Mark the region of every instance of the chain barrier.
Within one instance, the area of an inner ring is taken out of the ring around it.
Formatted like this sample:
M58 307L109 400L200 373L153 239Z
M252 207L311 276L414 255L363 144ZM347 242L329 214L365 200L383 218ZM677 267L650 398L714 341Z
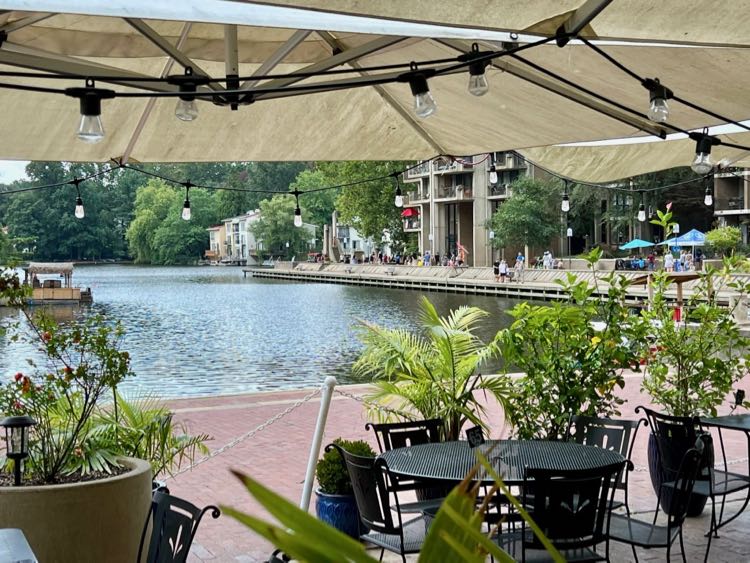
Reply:
M221 454L255 435L269 426L285 417L293 411L309 401L313 398L321 393L321 389L316 389L294 403L284 410L278 413L255 428L234 439L223 446L191 464L187 467L183 468L171 475L165 477L165 480L172 479Z
M368 400L360 396L335 388L333 392L340 395L353 400L362 404L367 407L389 414L398 415L402 414L398 411L394 410L374 402Z

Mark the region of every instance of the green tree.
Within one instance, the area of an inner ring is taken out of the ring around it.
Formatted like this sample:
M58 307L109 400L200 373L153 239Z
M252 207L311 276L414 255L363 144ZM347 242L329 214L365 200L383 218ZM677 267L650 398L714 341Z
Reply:
M181 199L177 191L169 187L161 180L151 179L146 185L138 189L135 204L135 217L127 229L126 235L130 253L136 263L151 263L157 260L154 241L155 234L160 225L167 217L171 209L180 204Z
M714 229L706 233L706 241L707 245L723 256L725 256L732 253L742 241L741 231L738 227L726 226Z
M305 228L298 228L293 225L295 205L294 197L278 195L260 202L261 215L259 220L254 223L251 228L256 240L262 243L264 251L269 253L273 256L284 256L287 260L295 256L299 259L309 251L309 241L315 236Z
M560 209L561 187L557 181L542 181L526 177L520 179L512 184L512 196L500 206L490 219L490 228L496 233L492 243L495 248L501 248L509 246L520 246L526 244L539 247L548 245L550 239L559 233L560 223Z

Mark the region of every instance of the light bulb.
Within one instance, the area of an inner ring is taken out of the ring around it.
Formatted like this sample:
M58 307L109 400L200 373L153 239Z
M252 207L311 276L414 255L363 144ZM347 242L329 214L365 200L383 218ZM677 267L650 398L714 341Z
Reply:
M297 227L301 227L303 223L301 215L301 210L298 206L295 210L294 219L294 226Z
M707 188L705 192L704 205L709 206L713 205L713 196L710 188Z
M648 118L652 121L659 123L666 123L669 117L669 107L666 99L659 97L652 98L648 112Z
M191 211L190 200L186 199L183 207L182 214L181 216L183 220L188 221L191 219Z
M417 116L421 118L426 118L433 114L437 111L437 105L429 90L427 92L416 94L414 98L414 109Z
M100 115L88 115L82 114L79 124L77 132L78 139L87 143L94 144L99 142L103 139L105 134Z
M638 213L637 218L639 222L645 222L646 218L646 213L644 204L641 204Z
M74 214L77 219L83 219L85 215L85 213L82 199L79 195L76 200L76 204Z
M470 74L468 86L468 90L472 95L477 96L482 96L486 94L489 90L489 84L485 73L483 72L480 74Z
M702 175L708 174L712 170L714 165L710 155L710 153L702 152L696 153L696 155L691 165L692 170L697 174Z
M563 194L561 205L561 208L562 212L566 212L567 213L570 209L570 205L569 198L568 194Z
M490 167L489 176L489 180L492 185L497 184L498 180L498 176L495 165L494 164Z
M198 108L194 98L189 100L187 99L179 98L175 107L175 116L180 120L188 122L197 119L198 115Z

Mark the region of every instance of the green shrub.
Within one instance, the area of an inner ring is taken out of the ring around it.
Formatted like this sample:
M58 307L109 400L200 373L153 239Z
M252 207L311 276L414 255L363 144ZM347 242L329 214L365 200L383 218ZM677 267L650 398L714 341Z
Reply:
M316 474L320 489L323 493L344 495L352 493L352 488L347 469L344 461L339 453L335 448L330 448L317 463ZM374 457L375 453L367 442L361 440L351 441L338 438L333 442L343 449L352 454L364 457Z

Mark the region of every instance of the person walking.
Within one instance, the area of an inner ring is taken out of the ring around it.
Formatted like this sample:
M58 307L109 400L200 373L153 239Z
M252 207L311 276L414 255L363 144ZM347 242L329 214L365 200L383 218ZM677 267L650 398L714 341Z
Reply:
M514 277L517 282L522 282L523 280L524 263L523 256L519 253L521 259L517 258L514 267Z
M504 283L508 274L508 267L507 263L505 259L502 259L499 265L500 281Z
M671 252L668 251L665 255L664 260L664 267L667 272L673 272L674 270L674 264L675 262L674 257Z
M500 277L500 262L496 260L493 264L493 273L495 277L495 281L499 283Z

